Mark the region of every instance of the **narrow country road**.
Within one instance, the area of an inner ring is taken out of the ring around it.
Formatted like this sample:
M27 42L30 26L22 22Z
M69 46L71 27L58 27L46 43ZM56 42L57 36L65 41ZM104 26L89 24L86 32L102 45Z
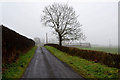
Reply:
M59 60L49 52L46 48L42 47L43 48L39 47L38 47L33 57L26 70L21 80L30 80L28 79L32 80L31 79L35 80L33 79L46 78L58 78L56 79L63 78L77 78L74 80L78 79L79 80L84 80L84 78L83 78L75 72L69 67L64 63Z

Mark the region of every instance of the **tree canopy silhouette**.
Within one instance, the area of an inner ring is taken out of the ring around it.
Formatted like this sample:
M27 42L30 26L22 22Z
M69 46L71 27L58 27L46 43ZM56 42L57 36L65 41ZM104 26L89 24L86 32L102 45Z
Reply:
M81 26L82 26L77 19L78 15L77 17L76 14L73 8L74 7L71 7L66 4L61 4L55 3L51 5L45 7L43 11L43 15L41 19L41 20L43 23L44 24L47 26L52 27L54 30L54 34L56 34L59 41L59 45L62 46L62 41L67 41L65 40L69 41L72 40L85 39L85 37L81 30Z

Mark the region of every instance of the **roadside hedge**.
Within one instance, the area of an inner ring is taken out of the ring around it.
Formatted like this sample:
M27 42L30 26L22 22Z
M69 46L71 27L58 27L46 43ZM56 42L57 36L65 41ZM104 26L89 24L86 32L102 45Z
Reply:
M85 50L71 47L60 46L56 44L45 44L45 46L51 46L56 48L73 56L78 56L82 58L86 59L90 61L98 62L102 64L104 64L110 67L112 67L119 68L120 70L120 54L113 54L100 51L89 50Z
M10 29L9 29L6 27L2 25L0 27L2 27L2 64L9 64L17 60L20 54L21 54L28 51L29 50L35 45L35 42L33 40L21 35L14 31Z

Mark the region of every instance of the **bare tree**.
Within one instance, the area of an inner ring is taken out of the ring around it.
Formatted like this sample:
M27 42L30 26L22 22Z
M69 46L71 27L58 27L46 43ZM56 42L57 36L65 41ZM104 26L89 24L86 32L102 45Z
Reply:
M84 36L81 30L81 28L82 24L81 26L78 20L77 22L77 17L79 16L76 16L76 14L73 8L68 6L67 4L61 4L55 3L46 7L45 8L43 11L44 15L42 16L41 20L45 25L53 28L54 30L54 34L56 34L58 39L59 39L59 45L62 46L62 41L65 40L69 41L72 40L77 40L81 38L82 39L84 39Z

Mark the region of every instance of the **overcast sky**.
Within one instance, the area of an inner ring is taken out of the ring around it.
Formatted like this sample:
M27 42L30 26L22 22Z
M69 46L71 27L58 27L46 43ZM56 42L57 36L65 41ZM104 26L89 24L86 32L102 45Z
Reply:
M33 39L35 37L39 37L44 40L46 31L48 34L49 39L54 38L53 34L52 33L51 28L45 27L40 21L41 16L42 14L42 10L43 10L45 6L49 5L55 2L60 3L67 3L68 1L68 5L73 7L76 12L77 15L79 15L78 20L83 26L82 25L82 29L87 38L85 42L89 42L93 44L105 45L109 45L109 41L112 45L117 45L118 43L118 4L115 0L108 2L107 0L95 2L95 1L89 2L85 0L87 2L76 0L63 0L65 1L57 0L47 0L39 2L1 2L0 5L0 23L3 24L11 29L12 29L21 34ZM1 18L2 16L2 20Z

